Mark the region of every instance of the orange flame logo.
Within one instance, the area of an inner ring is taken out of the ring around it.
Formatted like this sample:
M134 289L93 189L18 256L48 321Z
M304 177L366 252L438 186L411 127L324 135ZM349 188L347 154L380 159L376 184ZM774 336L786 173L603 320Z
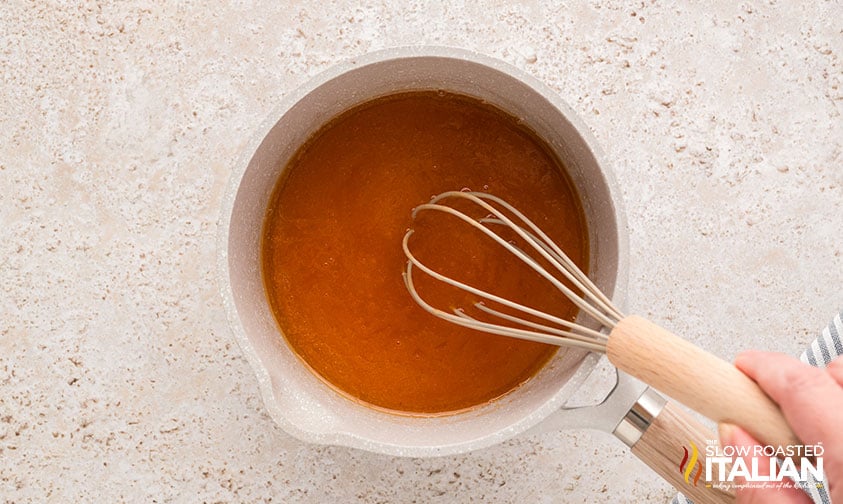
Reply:
M683 474L685 482L691 485L691 476L696 466L697 470L693 480L693 485L696 486L702 474L703 470L702 464L699 460L699 452L697 447L693 442L689 442L692 450L689 452L688 448L683 446L684 455L679 465L679 470L680 474Z

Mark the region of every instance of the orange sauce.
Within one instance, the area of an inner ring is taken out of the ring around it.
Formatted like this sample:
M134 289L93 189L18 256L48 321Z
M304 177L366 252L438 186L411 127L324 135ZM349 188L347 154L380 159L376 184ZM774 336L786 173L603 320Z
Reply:
M310 369L337 390L370 406L409 414L439 414L461 410L489 402L518 387L538 371L558 350L554 347L476 332L436 319L414 303L401 280L406 261L400 244L408 227L416 228L413 246L423 260L440 269L571 320L577 311L564 297L511 257L489 248L477 232L438 217L423 216L414 224L411 209L444 191L466 188L488 192L506 199L534 220L584 269L588 253L587 230L578 196L560 163L541 140L512 117L478 100L448 93L417 91L376 99L338 116L314 135L291 160L275 189L265 218L262 247L262 266L267 295L284 338ZM419 292L434 305L443 308L470 305L472 298L451 293L424 278L418 278Z

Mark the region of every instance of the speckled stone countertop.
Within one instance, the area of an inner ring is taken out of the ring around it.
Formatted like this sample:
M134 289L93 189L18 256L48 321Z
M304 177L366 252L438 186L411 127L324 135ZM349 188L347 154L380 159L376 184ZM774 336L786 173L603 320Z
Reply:
M714 2L678 7L672 2L577 2L562 8L555 2L252 2L29 2L10 0L0 5L0 502L666 502L673 492L608 434L585 431L556 432L518 439L468 455L429 459L399 459L342 448L306 445L284 433L265 413L253 373L230 335L216 282L215 238L222 191L245 142L284 95L338 61L384 47L429 44L463 47L508 61L551 86L582 116L599 141L624 190L630 229L630 310L648 316L727 359L743 348L766 348L797 355L843 304L843 120L841 4L837 2Z

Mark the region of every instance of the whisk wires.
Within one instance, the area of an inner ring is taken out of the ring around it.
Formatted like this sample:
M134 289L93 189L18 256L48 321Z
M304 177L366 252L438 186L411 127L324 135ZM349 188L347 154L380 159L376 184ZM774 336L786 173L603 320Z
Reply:
M494 334L562 346L571 346L604 353L608 337L605 333L499 296L447 276L425 265L410 251L410 240L415 230L409 229L403 239L402 246L408 262L403 276L407 289L418 305L437 317L462 326ZM560 247L555 243L533 222L507 202L493 195L479 192L449 191L434 197L430 202L420 205L412 211L413 220L424 211L439 211L458 218L489 237L548 281L584 313L596 321L601 327L610 331L623 316L612 303L576 265ZM435 279L480 298L473 306L488 317L488 321L469 315L461 308L446 311L432 306L420 295L413 280L414 267ZM447 204L458 200L466 200L482 208L486 217L477 219ZM524 247L520 248L502 237L498 231L513 230L523 241ZM511 309L515 314L503 312L487 304L484 300ZM530 252L537 254L550 265L550 272ZM567 286L557 275L568 281L574 288Z

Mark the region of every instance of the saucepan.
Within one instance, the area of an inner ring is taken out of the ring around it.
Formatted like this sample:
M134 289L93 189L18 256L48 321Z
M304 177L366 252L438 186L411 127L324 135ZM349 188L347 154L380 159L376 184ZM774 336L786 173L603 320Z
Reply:
M544 139L565 166L581 197L590 235L590 278L620 306L624 306L627 270L627 233L621 193L594 139L575 113L546 85L506 63L468 51L437 47L394 48L360 57L331 68L287 96L251 139L233 173L225 196L219 225L218 252L219 283L232 331L257 376L259 387L269 414L288 433L308 443L339 445L392 455L419 457L451 455L487 447L529 432L576 427L598 428L614 434L664 477L702 502L729 497L715 490L686 484L679 469L683 443L694 442L700 447L715 436L686 415L666 410L664 399L645 385L620 373L613 391L597 406L568 408L568 400L578 391L598 361L598 355L572 350L561 352L525 384L494 402L457 414L431 417L398 415L366 407L339 394L308 370L286 344L266 300L261 274L260 247L263 220L274 184L297 149L327 121L357 104L392 93L414 90L442 90L476 97L514 115Z

